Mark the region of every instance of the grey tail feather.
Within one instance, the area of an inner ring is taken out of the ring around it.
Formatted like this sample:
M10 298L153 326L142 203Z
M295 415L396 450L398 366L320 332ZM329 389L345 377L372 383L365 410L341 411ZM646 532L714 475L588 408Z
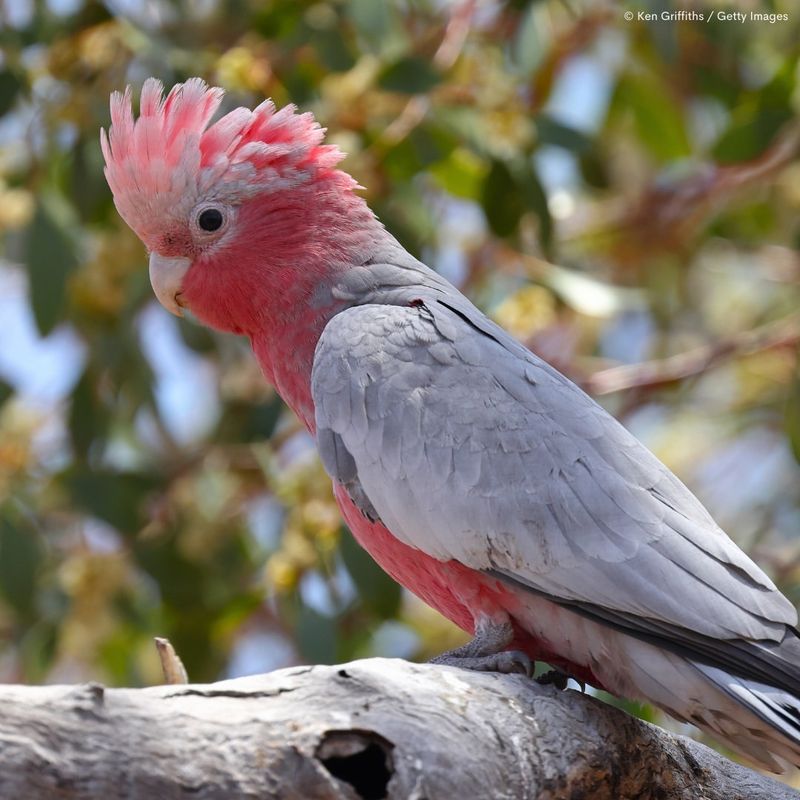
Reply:
M719 668L693 662L694 666L711 682L765 723L776 734L761 743L768 751L783 758L796 766L800 766L800 698L783 689L756 681L738 677ZM750 746L756 743L751 739L738 740L739 748L760 760L764 761L762 752L755 752Z
M771 769L781 770L770 756L771 752L800 767L800 631L788 625L781 641L730 639L715 639L675 625L590 604L564 600L541 591L500 570L492 569L488 573L505 582L544 597L581 615L638 639L663 648L685 658L711 682L765 724L756 731L723 737L736 749Z
M581 615L638 639L666 649L692 662L714 667L748 681L779 689L796 698L800 698L800 635L796 629L788 626L781 642L735 639L717 639L668 623L583 602L566 600L537 589L515 577L497 569L485 571L506 583L544 597Z

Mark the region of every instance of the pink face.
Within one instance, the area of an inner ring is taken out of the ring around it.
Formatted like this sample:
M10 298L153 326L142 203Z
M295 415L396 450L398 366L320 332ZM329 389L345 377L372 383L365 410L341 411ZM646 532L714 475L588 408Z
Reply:
M309 114L297 114L291 105L277 112L270 100L251 110L238 107L208 127L221 101L223 90L209 87L197 77L174 87L165 98L160 82L149 78L143 86L139 118L134 120L130 91L111 95L111 129L100 137L106 164L106 176L120 214L148 247L150 278L158 300L175 315L189 304L209 324L235 331L239 326L228 313L218 319L220 306L230 305L229 294L247 292L247 280L238 280L236 287L228 278L253 251L269 244L259 241L259 231L275 236L277 226L265 219L267 208L286 204L322 170L331 170L342 157L337 148L321 144L324 133ZM246 243L238 231L248 217Z
M238 207L228 202L203 200L179 216L174 212L167 220L142 236L150 251L149 260L150 279L157 298L166 309L178 315L182 314L181 309L188 305L190 295L185 284L190 269L196 264L195 272L213 267L213 262L222 260L223 253L235 245Z

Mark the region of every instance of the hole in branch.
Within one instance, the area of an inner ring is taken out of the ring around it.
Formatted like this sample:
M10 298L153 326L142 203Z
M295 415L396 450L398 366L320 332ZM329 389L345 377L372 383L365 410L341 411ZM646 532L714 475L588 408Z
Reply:
M317 749L316 757L335 778L351 785L363 800L383 800L387 795L389 781L394 771L392 752L395 746L379 734L364 730L326 731Z

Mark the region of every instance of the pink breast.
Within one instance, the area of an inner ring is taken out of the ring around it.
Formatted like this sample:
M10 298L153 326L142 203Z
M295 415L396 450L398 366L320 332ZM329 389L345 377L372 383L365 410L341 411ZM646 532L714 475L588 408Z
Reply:
M373 523L366 519L341 486L335 485L334 492L344 518L357 541L391 577L464 630L473 633L474 625L470 599L477 601L489 612L494 605L499 609L504 608L503 599L511 600L510 593L502 587L491 587L479 573L455 561L443 562L407 545L395 537L380 523Z
M525 651L533 660L544 661L563 670L574 677L602 688L601 684L586 667L574 664L560 657L550 644L535 638L521 625L525 615L517 591L457 561L440 561L402 542L380 523L373 523L366 519L341 486L334 484L334 492L344 518L357 541L392 578L465 631L474 634L474 617L479 614L511 616L516 635L511 647Z

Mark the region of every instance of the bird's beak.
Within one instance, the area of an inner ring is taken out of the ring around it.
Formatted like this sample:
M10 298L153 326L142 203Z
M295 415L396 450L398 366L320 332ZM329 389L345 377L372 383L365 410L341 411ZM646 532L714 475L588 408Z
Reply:
M164 308L178 316L183 316L181 298L183 278L191 265L190 259L182 257L166 257L152 251L149 260L149 276L155 295Z

